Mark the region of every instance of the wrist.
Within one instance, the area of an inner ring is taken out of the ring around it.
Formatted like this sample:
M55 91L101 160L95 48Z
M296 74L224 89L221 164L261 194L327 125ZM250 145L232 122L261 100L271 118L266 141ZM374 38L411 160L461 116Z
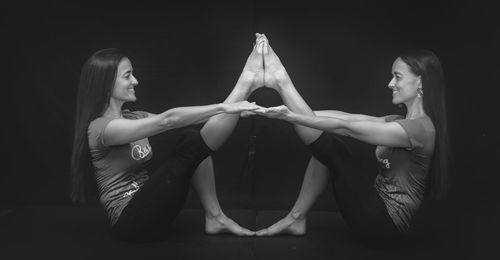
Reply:
M217 110L216 108L217 113L224 113L228 111L228 105L224 103L220 103L218 104L217 105Z
M299 115L291 111L287 112L289 113L284 114L284 119L290 122L294 122L297 121L297 115Z

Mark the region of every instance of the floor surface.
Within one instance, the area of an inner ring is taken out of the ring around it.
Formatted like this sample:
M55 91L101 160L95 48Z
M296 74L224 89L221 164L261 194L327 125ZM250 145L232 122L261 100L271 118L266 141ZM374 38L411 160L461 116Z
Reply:
M0 259L6 260L15 259L138 259L306 259L421 259L474 259L473 254L482 253L467 249L458 231L454 233L444 232L436 232L431 236L410 238L406 241L391 247L383 247L364 244L353 238L339 213L335 211L312 211L308 218L307 235L298 237L288 236L239 238L231 235L206 235L203 230L203 212L199 209L184 209L174 223L171 234L165 241L142 244L134 244L115 240L109 234L104 212L97 206L26 206L0 212ZM287 211L273 210L226 210L225 213L241 225L253 230L257 230L268 226L286 215Z

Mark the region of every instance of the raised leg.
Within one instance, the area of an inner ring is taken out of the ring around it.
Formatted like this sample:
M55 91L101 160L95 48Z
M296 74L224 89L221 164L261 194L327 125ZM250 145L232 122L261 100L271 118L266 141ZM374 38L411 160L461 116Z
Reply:
M225 215L222 211L216 195L214 172L211 156L202 162L197 168L192 180L192 184L198 194L206 212L205 217L205 230L208 234L231 233L240 236L249 236L254 235L253 231L243 228ZM263 47L263 37L256 36L256 40L252 51L248 58L243 70L234 88L224 102L231 103L246 100L253 91L263 86L264 75L262 49ZM232 133L239 119L239 114L219 114L209 119L200 131L202 137L209 148L215 151L225 142Z
M285 217L266 229L263 229L256 232L256 236L271 236L281 234L302 235L306 234L306 224L307 214L314 204L317 198L325 189L327 185L329 177L328 168L313 157L311 157L305 173L300 193L291 211Z
M325 188L328 182L329 176L328 168L317 160L316 158L312 157L307 167L299 195L292 209L288 215L271 226L265 229L259 230L255 235L262 236L270 236L278 234L304 235L306 232L306 218L307 214L314 204L317 198ZM314 113L298 92L293 84L291 79L286 71L279 58L271 47L266 37L264 43L264 65L265 71L264 78L265 86L275 89L280 95L285 105L291 110L296 113L307 115L314 115ZM322 133L322 131L298 125L295 125L296 132L304 143L307 145L315 141Z
M275 89L280 95L285 105L293 112L306 115L314 115L314 113L296 89L292 81L281 62L279 58L271 47L266 37L264 43L264 67L265 71L264 76L264 80L265 86ZM298 125L295 125L295 129L299 136L306 145L311 143L321 135L322 131Z
M232 103L246 100L253 91L263 86L264 86L264 74L262 50L264 37L256 35L256 40L252 51L249 56L242 72L235 86L232 91L223 103ZM213 150L217 150L227 139L233 131L239 119L240 115L236 114L228 114L224 113L212 117L207 121L201 130L201 135L208 146Z
M200 164L193 175L192 182L193 187L198 194L205 211L205 233L210 234L231 233L240 236L250 236L254 235L254 232L240 226L224 214L220 206L216 193L214 170L212 158L208 157Z

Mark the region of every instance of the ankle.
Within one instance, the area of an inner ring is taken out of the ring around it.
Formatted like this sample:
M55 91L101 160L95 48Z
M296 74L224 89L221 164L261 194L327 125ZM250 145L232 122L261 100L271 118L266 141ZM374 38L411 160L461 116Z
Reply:
M307 213L300 211L291 211L289 214L290 217L294 220L298 221L302 221L306 219L307 215Z
M205 217L211 219L216 219L224 216L223 212L219 209L214 209L210 210L205 210Z

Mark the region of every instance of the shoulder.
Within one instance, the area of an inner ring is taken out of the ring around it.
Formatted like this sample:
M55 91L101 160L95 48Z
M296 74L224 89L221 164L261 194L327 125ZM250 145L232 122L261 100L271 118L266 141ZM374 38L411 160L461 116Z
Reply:
M412 145L412 148L422 148L429 145L429 144L434 142L435 132L434 126L431 119L427 116L417 118L413 119L400 119L394 120L403 127Z
M394 120L394 122L396 122L400 124L406 129L410 128L423 133L428 132L435 132L435 129L432 120L427 116L417 118L413 119L409 119L403 118Z
M103 146L104 142L103 141L103 136L104 130L106 127L114 118L106 117L99 117L94 120L90 123L87 131L89 144L90 147L99 147Z
M427 132L431 132L434 133L435 131L435 127L431 118L427 116L426 116L416 119L425 129Z
M94 131L98 131L106 126L109 122L113 120L113 118L107 117L99 117L90 122L88 129L89 133L89 134Z

